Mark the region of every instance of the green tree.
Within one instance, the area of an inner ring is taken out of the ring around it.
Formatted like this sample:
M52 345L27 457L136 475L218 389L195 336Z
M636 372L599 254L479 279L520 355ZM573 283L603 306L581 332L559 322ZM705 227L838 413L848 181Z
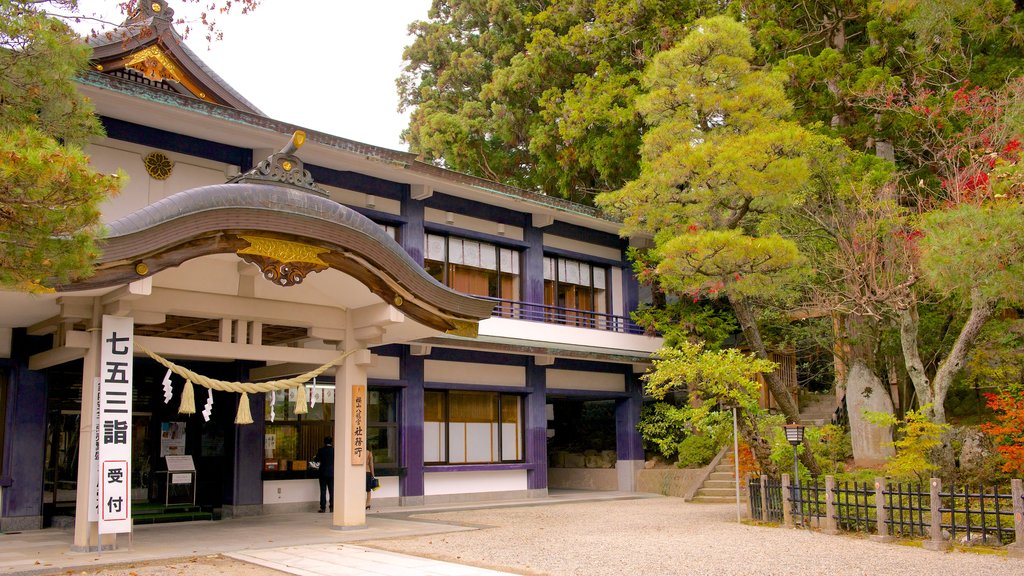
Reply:
M663 432L668 435L681 427L692 433L711 435L722 428L723 419L718 409L722 406L737 407L737 423L740 433L753 451L764 474L778 475L772 460L768 441L761 436L758 421L763 411L759 408L760 385L756 377L770 373L777 367L774 363L734 349L705 350L702 344L682 342L678 346L661 348L656 355L653 369L642 377L646 381L645 392L660 400L669 392L680 388L688 391L688 406L684 408L661 408L667 428L659 429L648 428L647 432ZM662 447L663 453L670 453L674 447ZM660 437L649 438L657 443Z
M43 280L62 282L74 276L90 276L96 251L95 240L101 232L98 204L119 190L121 182L117 176L99 175L89 168L87 158L80 150L89 137L103 133L88 101L78 93L73 78L86 67L90 49L65 23L44 13L37 2L0 0L0 91L0 269L0 285L25 289L39 289Z
M751 352L761 360L769 359L758 321L761 304L793 298L792 286L804 270L804 262L794 243L774 232L780 213L799 204L811 178L813 153L826 142L789 119L792 109L785 96L781 74L751 67L754 52L747 29L727 16L697 20L691 33L676 46L656 56L645 75L646 94L638 100L638 108L650 127L644 137L640 175L619 190L597 196L598 204L624 220L623 234L653 234L658 283L667 291L693 298L724 297L730 304ZM765 374L766 383L789 422L799 419L796 403L782 381L773 373ZM806 466L816 472L818 467L808 456Z
M692 18L718 4L707 0L640 0L632 3L613 0L576 0L561 2L454 0L434 0L428 19L409 26L416 38L405 51L406 68L398 82L401 108L413 110L405 137L413 151L448 168L588 203L594 193L615 189L637 174L639 144L643 126L633 104L639 90L641 72L653 56L679 39Z

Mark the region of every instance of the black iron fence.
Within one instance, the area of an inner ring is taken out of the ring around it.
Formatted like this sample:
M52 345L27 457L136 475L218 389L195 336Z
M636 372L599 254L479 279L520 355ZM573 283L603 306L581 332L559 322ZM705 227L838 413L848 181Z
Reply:
M996 487L971 488L963 486L943 490L940 479L931 479L928 484L892 483L880 477L873 482L835 482L834 477L826 476L823 483L817 480L792 483L788 474L779 479L761 477L749 479L750 516L756 520L817 529L832 533L847 531L872 534L874 539L887 540L897 537L925 539L924 547L941 551L954 543L969 545L1009 545L1024 555L1024 485L1021 480L1013 480L1009 489Z

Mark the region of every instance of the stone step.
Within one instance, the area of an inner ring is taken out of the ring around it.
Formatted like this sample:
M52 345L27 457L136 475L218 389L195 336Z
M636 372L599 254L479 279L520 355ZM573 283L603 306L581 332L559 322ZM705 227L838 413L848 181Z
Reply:
M735 490L735 483L731 480L707 480L703 485L702 489L722 489Z
M725 488L715 488L701 487L696 494L698 496L713 496L728 497L730 496L735 497L735 487Z
M736 504L735 494L734 493L731 497L717 496L697 496L692 499L692 502L701 503L731 504ZM741 497L741 502L746 501Z
M800 423L805 426L813 426L818 427L823 426L831 422L831 418L824 418L812 419L801 417Z
M719 472L717 471L710 474L708 480L734 480L734 473L730 471L731 472Z

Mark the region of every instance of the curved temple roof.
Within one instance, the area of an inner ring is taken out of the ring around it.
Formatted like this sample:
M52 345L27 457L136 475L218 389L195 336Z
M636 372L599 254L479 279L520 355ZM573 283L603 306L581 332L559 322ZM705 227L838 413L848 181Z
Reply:
M164 0L142 0L133 14L118 28L88 39L93 49L92 67L105 74L128 73L132 78L179 93L251 113L262 114L255 106L229 85L186 46L182 37L174 28L173 11Z
M95 276L57 287L62 292L108 287L133 282L197 257L235 252L242 260L259 266L266 279L284 287L304 282L308 274L334 268L360 281L381 299L425 325L449 333L475 336L478 321L490 317L494 303L455 292L435 280L378 225L355 211L323 196L295 152L306 136L298 131L286 147L230 183L199 187L174 194L110 224L110 235L99 244L103 253L97 262Z

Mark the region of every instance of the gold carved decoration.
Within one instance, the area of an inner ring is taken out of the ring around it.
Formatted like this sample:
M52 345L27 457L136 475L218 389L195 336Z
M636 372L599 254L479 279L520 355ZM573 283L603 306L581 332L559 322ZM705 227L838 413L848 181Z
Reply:
M185 79L178 67L155 45L133 54L125 64L126 67L135 68L150 80L159 81L169 78L186 85Z
M165 154L158 152L151 152L143 160L147 173L153 178L157 180L166 180L171 174L174 164Z
M329 267L318 255L330 250L290 241L254 236L242 235L241 237L251 245L236 252L245 261L258 266L266 279L280 286L290 286L302 283L309 273L322 271Z
M447 334L471 338L477 338L479 326L478 322L456 319L450 319L450 321L454 326L453 328L446 331Z

